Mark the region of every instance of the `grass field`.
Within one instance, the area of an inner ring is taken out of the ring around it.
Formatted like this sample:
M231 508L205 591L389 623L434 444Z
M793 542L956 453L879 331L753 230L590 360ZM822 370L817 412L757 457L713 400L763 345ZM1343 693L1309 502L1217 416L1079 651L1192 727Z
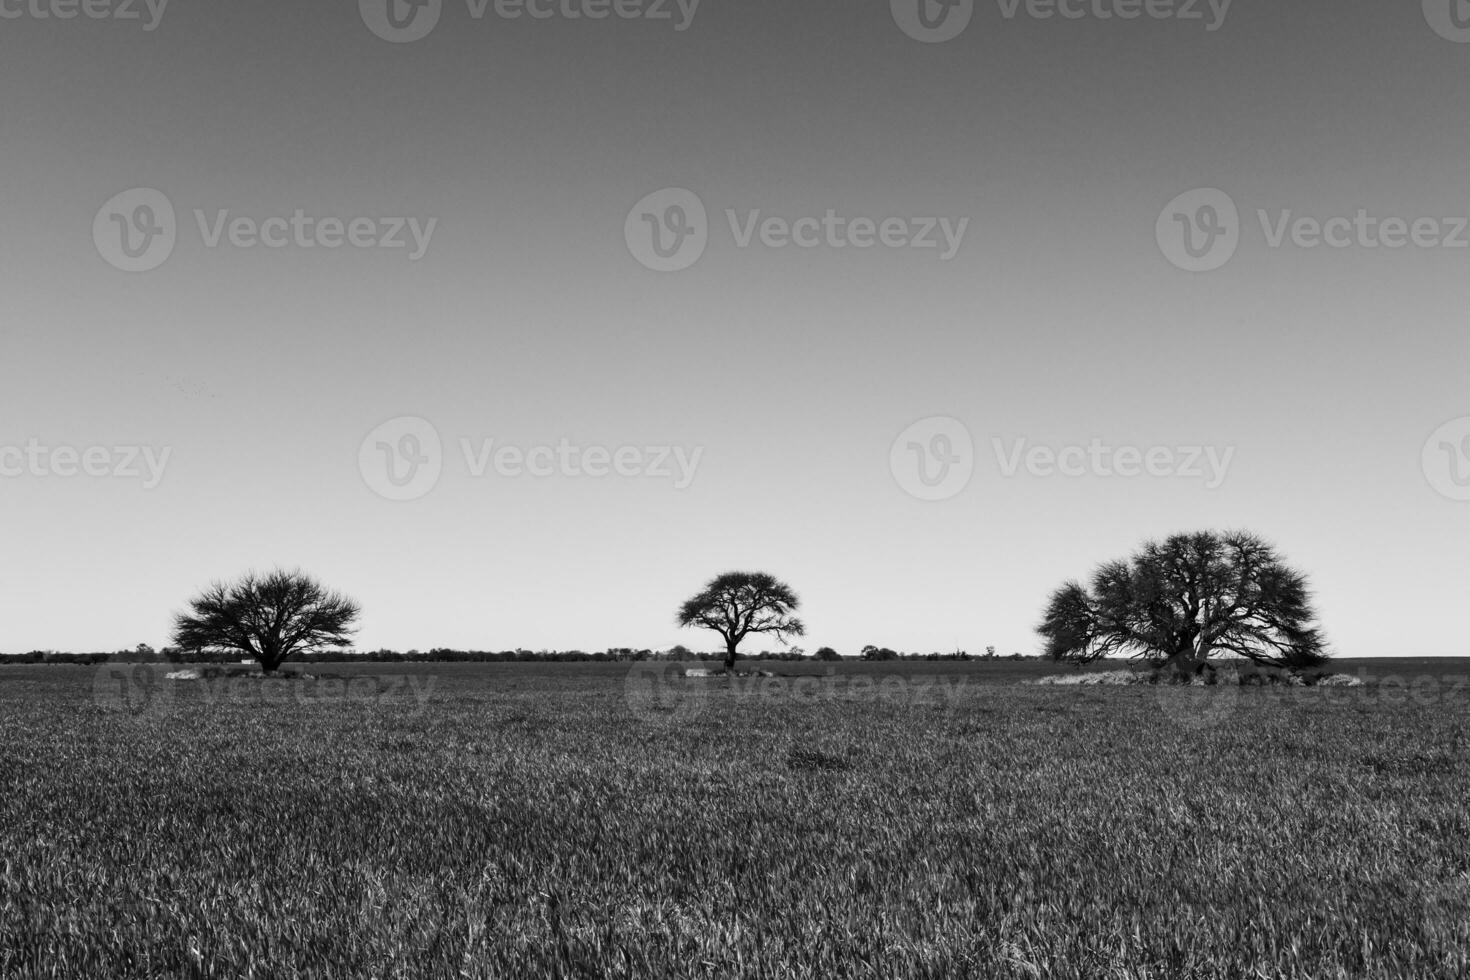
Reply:
M1369 680L1362 689L1032 687L1021 682L1049 669L1037 664L845 664L836 675L780 662L760 666L809 679L671 681L621 665L313 666L317 681L164 682L135 668L0 667L0 977L809 977L1226 978L1451 977L1470 975L1470 663L1340 663Z

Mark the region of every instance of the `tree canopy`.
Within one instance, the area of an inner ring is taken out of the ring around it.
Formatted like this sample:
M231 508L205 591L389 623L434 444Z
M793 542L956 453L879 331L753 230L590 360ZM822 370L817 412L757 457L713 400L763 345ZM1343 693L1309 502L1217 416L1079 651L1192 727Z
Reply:
M787 637L804 635L805 627L795 614L801 602L790 586L763 572L728 572L714 578L697 594L684 602L676 617L681 627L702 627L718 633L726 642L726 669L733 669L739 643L751 634L770 634L785 642Z
M1129 559L1107 562L1096 569L1088 587L1074 579L1052 593L1038 631L1046 640L1046 655L1054 660L1079 663L1120 655L1183 667L1202 664L1214 653L1233 654L1260 664L1284 667L1308 667L1326 661L1325 641L1318 625L1306 576L1287 566L1273 546L1250 532L1203 532L1174 535L1161 542L1148 542Z
M348 647L360 609L355 602L327 589L300 571L277 570L264 575L251 572L232 583L214 583L190 602L190 612L176 615L172 642L185 650L221 649L236 650L258 661L266 672L276 671L291 655L332 647Z

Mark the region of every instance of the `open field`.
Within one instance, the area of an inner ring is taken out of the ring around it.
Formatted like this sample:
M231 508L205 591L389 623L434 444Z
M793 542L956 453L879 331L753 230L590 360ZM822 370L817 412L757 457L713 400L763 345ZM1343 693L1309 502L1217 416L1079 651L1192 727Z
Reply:
M0 667L0 977L285 976L320 977L1015 977L1020 978L1455 977L1470 971L1470 664L1465 661L1341 661L1336 669L1368 678L1363 689L1029 687L1019 682L1056 669L1033 663L929 663L759 666L808 679L665 681L656 665L313 665L318 681L165 683L68 666Z

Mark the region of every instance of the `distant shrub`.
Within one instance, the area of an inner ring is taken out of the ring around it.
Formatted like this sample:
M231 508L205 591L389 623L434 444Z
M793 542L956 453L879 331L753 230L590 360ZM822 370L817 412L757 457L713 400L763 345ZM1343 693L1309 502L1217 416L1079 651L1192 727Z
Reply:
M899 659L901 655L892 649L879 647L872 645L866 645L861 652L861 658L866 661L886 661Z

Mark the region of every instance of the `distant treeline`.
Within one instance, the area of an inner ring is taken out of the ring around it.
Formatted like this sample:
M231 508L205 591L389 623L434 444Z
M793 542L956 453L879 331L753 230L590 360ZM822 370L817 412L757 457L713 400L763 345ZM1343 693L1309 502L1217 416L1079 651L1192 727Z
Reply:
M418 650L400 651L384 649L372 651L339 650L311 653L291 658L293 662L312 663L337 662L622 662L655 660L700 661L723 660L724 652L696 652L680 645L663 651L617 647L598 652L541 650L471 651L437 648L424 652ZM168 646L158 651L144 643L132 649L113 652L71 653L52 651L32 651L24 654L0 655L0 662L92 665L109 662L138 663L238 663L243 659L237 651L186 651ZM997 655L993 646L980 656L960 651L948 653L905 653L871 645L863 648L857 659L872 661L905 660L1016 660L1029 659L1018 653L1007 656ZM742 655L743 660L795 661L808 659L837 660L845 658L828 646L810 654L799 648Z

